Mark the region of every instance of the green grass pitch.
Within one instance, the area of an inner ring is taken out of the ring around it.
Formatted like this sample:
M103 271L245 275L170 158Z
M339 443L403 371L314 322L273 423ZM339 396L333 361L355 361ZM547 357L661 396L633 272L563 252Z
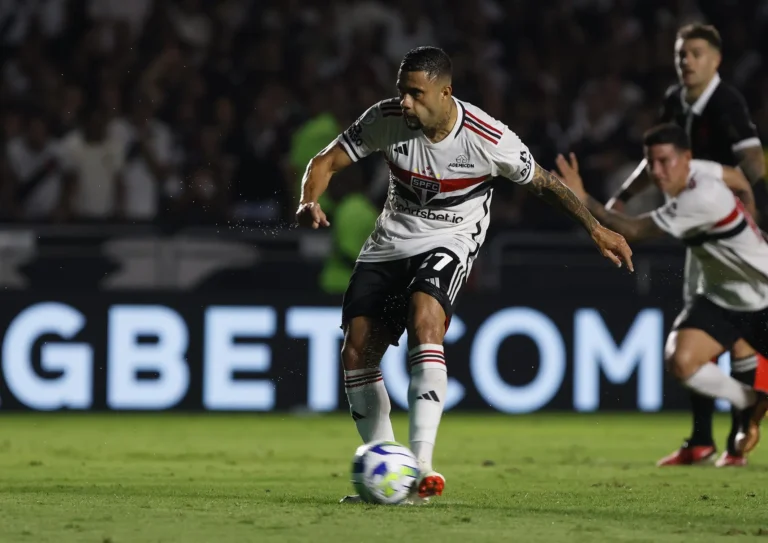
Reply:
M657 469L653 461L676 446L689 429L686 415L556 415L506 416L447 413L442 422L434 466L447 477L445 496L421 508L337 504L340 497L350 492L349 463L359 440L349 416L241 415L111 415L32 414L0 416L0 542L114 543L330 542L406 541L413 542L582 542L768 541L768 450L757 448L747 469L703 467ZM398 438L407 442L407 419L400 413L394 421ZM728 422L722 414L717 420L717 435L725 436Z

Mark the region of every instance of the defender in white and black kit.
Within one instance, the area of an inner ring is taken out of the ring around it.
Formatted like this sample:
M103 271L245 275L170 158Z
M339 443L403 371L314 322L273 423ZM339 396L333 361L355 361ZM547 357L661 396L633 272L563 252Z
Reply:
M680 28L675 45L675 64L679 82L667 89L659 115L659 123L673 122L685 129L690 139L694 158L717 162L727 168L738 168L753 186L759 202L756 207L763 212L767 211L764 155L756 127L751 118L745 99L735 87L722 80L718 74L721 58L722 43L719 33L713 26L694 24ZM691 392L691 404L693 419L692 433L679 449L659 460L659 466L694 464L710 460L716 453L712 427L715 401ZM731 370L734 377L746 384L754 383L757 363L767 364L744 340L735 343L731 351ZM734 410L726 449L716 462L716 466L745 466L747 460L735 450L735 439L744 422ZM617 202L626 202L652 182L643 168L638 168L615 197L606 206L611 209ZM699 281L699 271L696 259L687 250L683 293L684 303L690 303ZM750 209L755 209L754 197L748 188L738 188L729 183L730 187Z
M326 188L333 173L377 151L384 154L391 171L389 196L372 234L361 251L343 302L344 344L342 354L346 390L353 419L364 442L395 439L389 417L390 403L379 366L383 354L407 329L411 378L409 389L410 446L419 461L420 477L414 494L421 498L442 494L445 479L432 468L432 455L448 385L443 342L457 295L464 284L485 237L492 194L491 180L499 175L529 188L579 221L590 234L604 256L632 270L631 252L622 237L601 226L573 193L554 176L537 166L523 142L504 125L477 108L452 96L450 59L441 49L422 46L409 52L401 63L397 83L399 98L382 101L367 110L354 124L311 161L304 176L302 200L297 213L298 223L316 228L329 224L317 201Z
M644 146L649 174L668 199L664 206L637 218L608 210L585 193L574 156L569 163L559 157L558 167L567 185L584 200L588 208L600 221L621 233L629 240L640 240L668 234L680 240L689 248L701 271L701 276L693 302L685 307L675 322L665 347L665 359L671 372L688 388L710 398L726 398L737 409L744 411L755 405L757 398L754 388L724 374L712 361L743 338L762 354L768 353L768 244L739 199L730 191L721 177L716 177L710 168L692 167L690 142L684 129L674 124L661 124L644 135ZM755 446L759 436L757 422L753 419L744 436L736 437L737 452L747 452Z

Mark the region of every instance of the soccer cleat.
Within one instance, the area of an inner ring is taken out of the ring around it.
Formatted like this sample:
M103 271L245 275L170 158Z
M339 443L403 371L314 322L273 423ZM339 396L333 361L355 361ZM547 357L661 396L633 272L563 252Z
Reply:
M434 471L430 471L420 479L417 488L418 497L425 499L434 496L438 496L442 495L445 485L445 478L440 474Z
M747 464L747 458L742 455L731 455L728 451L724 451L715 463L715 466L719 468L722 467L745 467Z
M657 461L657 467L685 465L693 465L711 462L716 453L716 448L712 445L689 445L686 441L679 449Z

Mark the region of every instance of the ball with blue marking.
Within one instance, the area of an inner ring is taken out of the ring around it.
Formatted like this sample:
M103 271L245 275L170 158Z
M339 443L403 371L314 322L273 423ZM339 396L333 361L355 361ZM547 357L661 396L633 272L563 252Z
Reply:
M417 459L408 447L393 441L377 441L360 446L355 453L352 465L352 484L363 501L369 503L394 505L404 502L409 496L411 489L418 479L419 472Z

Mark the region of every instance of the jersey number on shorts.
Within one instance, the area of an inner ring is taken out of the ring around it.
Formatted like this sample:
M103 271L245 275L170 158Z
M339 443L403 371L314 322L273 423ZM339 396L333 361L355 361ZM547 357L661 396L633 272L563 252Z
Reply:
M453 259L453 255L446 253L436 253L432 255L421 264L420 269L427 267L428 262L438 260L432 267L435 271L440 271L446 267Z

